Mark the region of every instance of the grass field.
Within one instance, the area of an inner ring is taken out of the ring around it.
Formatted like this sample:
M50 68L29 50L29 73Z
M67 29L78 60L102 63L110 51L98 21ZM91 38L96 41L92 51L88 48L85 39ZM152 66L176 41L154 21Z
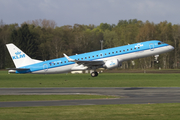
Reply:
M179 120L180 118L180 103L169 103L167 104L136 104L116 105L91 105L77 106L70 106L40 107L24 107L6 108L0 109L0 119L3 120L55 120L105 120Z
M98 75L100 76L92 78L89 74L50 74L46 75L42 74L7 74L7 71L0 71L0 86L1 88L10 87L180 87L180 74L178 73L164 74L141 73L104 73Z
M116 119L127 120L131 119L136 120L172 120L180 120L180 103L168 103L166 104L138 104L116 105L96 105L70 106L30 107L18 107L0 108L0 120L30 120L34 119L43 120L55 120L53 119L68 120L66 119L75 120L118 120ZM53 74L49 75L29 74L7 74L7 71L0 71L0 88L13 87L180 87L180 74L178 73L164 74L160 73L156 74L149 73L143 74L145 73L102 73L97 77L93 78L88 74ZM16 96L10 95L11 96L5 95L6 96L0 95L0 101L22 101L45 100L82 99L89 99L110 98L110 96L78 95L73 96L73 95L64 96L62 95L41 95L33 96L35 95L27 96L20 95Z

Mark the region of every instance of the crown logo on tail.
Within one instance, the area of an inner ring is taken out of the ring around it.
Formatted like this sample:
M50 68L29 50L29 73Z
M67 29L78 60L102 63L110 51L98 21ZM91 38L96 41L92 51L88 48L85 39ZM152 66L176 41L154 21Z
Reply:
M18 55L22 53L17 51L15 54Z

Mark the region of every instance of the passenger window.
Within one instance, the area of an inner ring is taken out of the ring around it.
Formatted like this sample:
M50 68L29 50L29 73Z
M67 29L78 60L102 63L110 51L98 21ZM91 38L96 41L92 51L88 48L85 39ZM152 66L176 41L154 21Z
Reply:
M115 52L118 53L118 51Z
M124 52L126 51L124 50L123 50Z
M137 48L140 49L140 47Z
M98 55L97 56L98 58Z
M87 59L87 57L84 58Z
M63 62L66 63L66 61Z
M131 49L132 51L132 48Z
M109 52L109 54L110 54L110 53Z
M90 56L89 57L90 59Z
M106 53L105 54L106 56Z
M84 59L82 58L81 58L82 60Z
M121 50L120 51L121 53Z
M136 49L135 47L134 49Z
M114 54L114 52L111 53Z
M129 49L126 50L129 51Z

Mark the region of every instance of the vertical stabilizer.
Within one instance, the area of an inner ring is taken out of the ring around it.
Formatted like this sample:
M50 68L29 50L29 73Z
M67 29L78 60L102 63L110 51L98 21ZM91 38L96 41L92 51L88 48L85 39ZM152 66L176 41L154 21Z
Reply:
M7 47L13 61L16 67L17 68L32 64L37 63L27 55L17 47L13 44L11 42L10 44L6 44Z

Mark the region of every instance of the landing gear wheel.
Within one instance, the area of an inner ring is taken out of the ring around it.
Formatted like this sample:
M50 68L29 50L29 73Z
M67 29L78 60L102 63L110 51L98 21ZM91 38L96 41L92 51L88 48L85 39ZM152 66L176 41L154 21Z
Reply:
M98 76L98 72L95 72L96 76Z
M97 72L93 72L92 71L91 76L94 77L98 76L98 73Z
M160 62L158 61L154 61L154 63L158 64Z

